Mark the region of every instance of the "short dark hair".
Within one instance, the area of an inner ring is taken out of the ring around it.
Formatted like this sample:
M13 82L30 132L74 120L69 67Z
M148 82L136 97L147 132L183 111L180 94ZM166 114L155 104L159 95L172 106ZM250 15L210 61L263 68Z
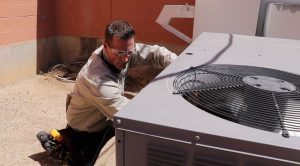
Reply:
M131 26L128 22L121 20L116 20L118 21L114 21L108 25L107 26L105 32L105 43L106 41L108 45L111 46L112 40L114 36L117 36L121 38L119 39L126 40L127 40L135 36L135 31L132 25Z

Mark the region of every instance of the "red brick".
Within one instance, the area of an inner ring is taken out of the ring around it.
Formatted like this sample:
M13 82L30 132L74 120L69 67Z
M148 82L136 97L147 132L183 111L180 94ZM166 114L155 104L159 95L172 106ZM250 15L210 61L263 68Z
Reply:
M32 40L36 39L36 29L34 28L30 29L27 29L15 31L4 32L0 32L0 45L4 45L14 43L22 42L30 40Z
M6 3L2 3L4 4L0 4L0 17L18 17L29 16L36 15L37 13L37 5L35 4L30 3L20 4Z
M4 18L0 18L0 32L13 31L18 30L22 30L28 28L36 28L37 24L37 17L35 16L28 16L26 17L20 17Z

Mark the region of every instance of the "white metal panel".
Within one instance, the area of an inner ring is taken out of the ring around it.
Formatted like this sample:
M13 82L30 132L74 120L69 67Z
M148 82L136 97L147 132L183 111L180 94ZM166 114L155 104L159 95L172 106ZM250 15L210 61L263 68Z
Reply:
M193 40L203 32L208 32L227 33L247 35L255 35L260 4L260 0L196 0L195 5L194 30L193 28Z
M283 38L296 39L300 39L300 5L290 4L276 3L272 3L268 5L266 14L264 30L264 36L269 37Z

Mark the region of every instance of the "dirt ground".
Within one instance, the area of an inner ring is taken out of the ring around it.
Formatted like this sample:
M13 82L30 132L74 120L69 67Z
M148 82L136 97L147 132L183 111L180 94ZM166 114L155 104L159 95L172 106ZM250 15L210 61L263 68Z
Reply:
M66 107L65 103L67 93L73 91L74 83L60 78L75 78L82 64L77 64L70 66L61 68L61 64L53 68L58 70L52 70L45 74L31 76L17 82L4 86L0 87L0 140L0 145L1 149L0 154L0 165L10 166L11 165L28 165L32 166L37 165L48 166L60 164L51 160L41 146L36 137L37 133L42 130L49 132L52 129L60 129L65 127L67 122L65 116ZM129 95L137 93L155 77L160 71L145 67L146 68L133 69L128 72L127 83L125 86L125 90ZM115 139L113 138L105 145L95 165L102 166L115 166ZM148 77L140 78L141 75Z
M65 104L66 94L72 91L75 83L66 83L49 76L35 75L9 85L0 87L0 108L1 112L0 117L0 145L1 149L0 153L0 165L8 166L23 165L28 165L32 166L37 165L48 166L59 164L52 161L44 151L36 137L36 133L42 130L49 131L55 128L59 129L64 128L66 124L65 113ZM115 165L115 150L114 137L105 147L101 152L100 159L98 158L96 165L107 166L111 166Z

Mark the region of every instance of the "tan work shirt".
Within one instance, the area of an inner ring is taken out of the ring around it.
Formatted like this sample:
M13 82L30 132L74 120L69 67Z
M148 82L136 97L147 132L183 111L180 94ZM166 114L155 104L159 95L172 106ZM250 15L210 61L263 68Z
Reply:
M119 72L115 67L110 64L108 59L102 46L93 52L91 56L79 73L77 77L73 93L71 94L71 101L67 108L67 117L68 125L75 129L80 131L97 132L104 128L107 118L112 119L113 115L125 105L130 100L123 95L125 78L128 67L146 66L150 65L157 68L164 68L174 60L177 58L177 55L162 47L155 45L153 46L136 43L136 51L131 55L128 63L125 69Z

